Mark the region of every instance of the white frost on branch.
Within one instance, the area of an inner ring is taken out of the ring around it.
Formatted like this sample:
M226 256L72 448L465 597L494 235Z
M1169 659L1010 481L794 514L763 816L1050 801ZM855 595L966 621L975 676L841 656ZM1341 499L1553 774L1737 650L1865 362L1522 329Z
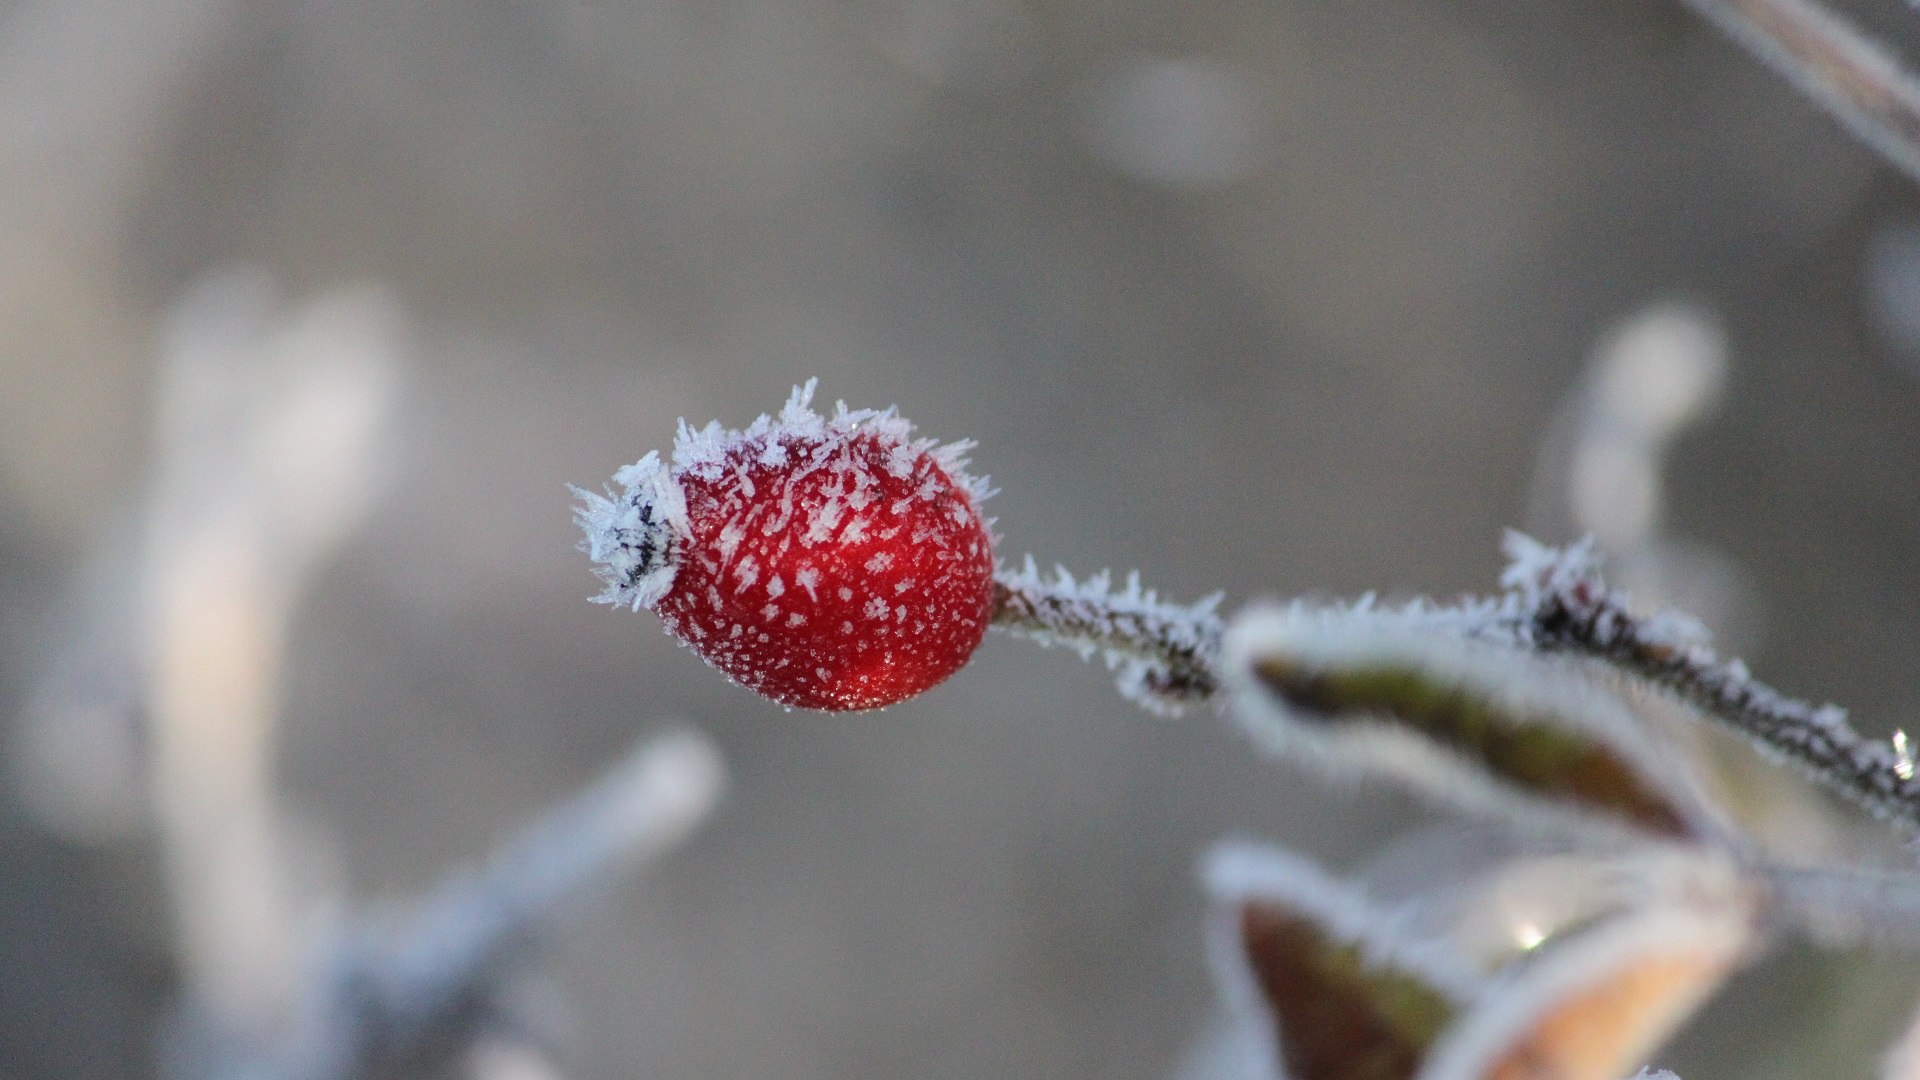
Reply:
M1330 628L1364 616L1383 630L1467 638L1528 653L1560 653L1598 662L1633 683L1662 690L1756 746L1772 760L1790 762L1822 786L1920 839L1920 780L1910 751L1856 733L1842 708L1791 698L1753 678L1743 661L1720 658L1699 622L1678 612L1640 616L1600 576L1598 554L1590 540L1557 549L1510 531L1503 546L1510 559L1499 595L1441 603L1423 599L1397 606L1381 605L1370 595L1350 604L1294 605L1295 618L1321 618ZM1105 574L1078 583L1063 569L1044 579L1029 559L1021 572L996 575L994 625L1048 645L1063 645L1122 669L1122 691L1153 712L1218 698L1222 688L1218 596L1186 608L1161 602L1130 575L1126 589L1116 592Z
M204 1058L183 1061L174 1074L257 1080L352 1080L403 1075L435 1075L446 1062L493 1045L503 985L534 950L593 894L677 846L711 812L726 785L724 763L710 740L686 728L651 738L600 777L524 828L499 854L475 870L454 876L398 919L354 914L310 970L291 1037L264 1045L223 1043L202 1051Z
M1724 727L1744 737L1773 760L1793 763L1822 786L1901 828L1909 837L1920 836L1920 789L1910 760L1892 744L1860 736L1839 706L1793 699L1754 679L1743 661L1718 657L1702 628L1692 620L1671 614L1645 618L1631 614L1626 598L1606 585L1588 544L1556 550L1512 531L1504 543L1511 562L1501 581L1507 589L1507 615L1492 631L1526 647L1589 657L1673 694Z
M1101 658L1118 676L1121 694L1154 712L1175 712L1184 704L1209 698L1215 693L1222 624L1216 610L1223 596L1217 593L1188 606L1162 601L1153 590L1143 588L1137 572L1128 574L1123 588L1115 589L1110 572L1103 571L1080 581L1061 566L1050 576L1043 576L1030 555L1017 573L1003 570L996 574L993 625L1041 644L1073 649L1084 659Z

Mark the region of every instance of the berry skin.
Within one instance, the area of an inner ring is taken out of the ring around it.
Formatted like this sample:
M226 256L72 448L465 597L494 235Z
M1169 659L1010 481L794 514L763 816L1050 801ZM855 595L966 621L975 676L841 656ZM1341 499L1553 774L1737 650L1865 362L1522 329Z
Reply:
M945 446L910 438L911 426L889 409L817 414L809 407L815 381L797 389L778 418L763 416L745 431L725 431L716 423L695 432L682 423L670 467L652 453L614 476L622 492L604 497L576 489L584 544L606 586L598 601L654 609L670 634L744 687L791 707L843 711L885 707L936 686L966 663L988 629L993 589L993 537L978 508L989 489L964 473L966 442Z

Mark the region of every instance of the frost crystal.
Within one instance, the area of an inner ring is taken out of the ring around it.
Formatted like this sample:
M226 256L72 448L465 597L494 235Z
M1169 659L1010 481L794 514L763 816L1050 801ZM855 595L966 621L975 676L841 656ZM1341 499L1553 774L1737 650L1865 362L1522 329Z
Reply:
M778 416L762 415L744 430L728 430L716 420L698 429L681 420L672 457L673 476L691 475L716 481L725 469L739 465L732 452L742 444L759 445L758 464L776 468L785 466L794 449L805 449L810 460L800 468L803 473L822 467L827 456L820 448L838 445L857 433L868 433L894 446L887 467L897 471L905 461L908 472L921 455L930 455L950 479L966 492L976 507L994 493L986 478L970 476L966 470L975 443L967 439L943 445L932 439L911 439L912 424L898 414L897 408L849 410L844 401L837 402L832 416L823 416L811 407L819 379L813 378L794 390ZM839 514L839 504L828 504L816 513Z
M614 481L622 490L604 497L578 487L570 488L582 504L575 509L574 519L585 535L581 547L595 564L595 572L605 583L604 591L594 598L596 602L630 606L635 610L656 604L672 587L681 544L692 535L683 493L656 453L649 453L641 460L616 472Z

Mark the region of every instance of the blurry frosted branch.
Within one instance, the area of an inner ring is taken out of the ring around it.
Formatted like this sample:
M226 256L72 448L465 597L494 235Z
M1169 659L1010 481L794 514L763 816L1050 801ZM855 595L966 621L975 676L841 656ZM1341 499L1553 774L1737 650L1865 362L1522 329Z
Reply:
M397 381L398 315L385 296L367 289L342 290L286 314L269 282L255 273L235 272L207 279L176 310L160 373L156 469L145 519L145 544L126 587L140 615L153 804L189 995L238 1029L271 1028L291 1007L299 922L286 828L272 780L280 681L293 605L314 568L362 518L373 491L375 448Z
M1892 56L1837 15L1811 0L1684 0L1695 11L1729 35L1839 120L1855 135L1913 178L1920 181L1920 87Z
M724 787L724 768L718 752L706 738L690 730L676 730L650 740L594 782L545 813L491 860L471 873L452 877L399 920L350 923L335 954L319 958L294 1041L266 1054L266 1064L227 1061L231 1074L287 1080L351 1080L422 1072L464 1055L502 1075L541 1075L542 1055L489 1029L498 1022L494 998L517 964L591 894L678 845L712 810Z
M1121 689L1131 700L1160 711L1208 699L1218 690L1217 667L1222 625L1214 611L1221 597L1216 595L1191 606L1170 605L1142 586L1136 573L1128 577L1125 590L1112 589L1110 576L1104 572L1078 582L1062 567L1050 578L1042 577L1030 556L1020 572L1000 572L995 580L993 625L1045 645L1073 648L1086 660L1099 654L1110 668L1119 668Z
M131 645L110 634L80 644L97 666L125 670L149 720L149 784L183 968L183 1020L173 1033L170 1076L364 1080L455 1061L491 1078L557 1076L541 1052L501 1028L500 981L532 945L587 892L678 843L710 811L722 785L718 755L705 739L684 731L660 737L544 817L484 868L449 881L401 921L381 922L349 912L331 948L315 951L309 941L317 904L340 890L337 882L294 880L314 873L296 850L273 778L279 688L294 605L316 569L363 518L380 479L379 452L402 352L399 311L378 291L346 288L287 312L262 276L242 272L210 278L177 309L161 370L155 476L138 525L112 549L113 586L102 595L132 609ZM56 703L70 678L51 682L48 698Z

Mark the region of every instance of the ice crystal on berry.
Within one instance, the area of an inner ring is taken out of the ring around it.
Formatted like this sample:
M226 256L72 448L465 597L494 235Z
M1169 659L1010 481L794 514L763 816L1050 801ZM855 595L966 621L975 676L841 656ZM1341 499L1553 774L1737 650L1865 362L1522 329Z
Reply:
M681 425L670 467L653 453L615 475L620 492L603 496L581 491L576 517L605 588L598 601L656 610L670 633L737 682L785 705L837 711L880 707L925 691L965 664L987 629L993 594L993 538L978 506L991 491L965 471L968 442L941 445L911 438L911 425L893 410L848 410L842 402L829 417L810 408L815 381L796 389L778 417L763 416L743 431Z

